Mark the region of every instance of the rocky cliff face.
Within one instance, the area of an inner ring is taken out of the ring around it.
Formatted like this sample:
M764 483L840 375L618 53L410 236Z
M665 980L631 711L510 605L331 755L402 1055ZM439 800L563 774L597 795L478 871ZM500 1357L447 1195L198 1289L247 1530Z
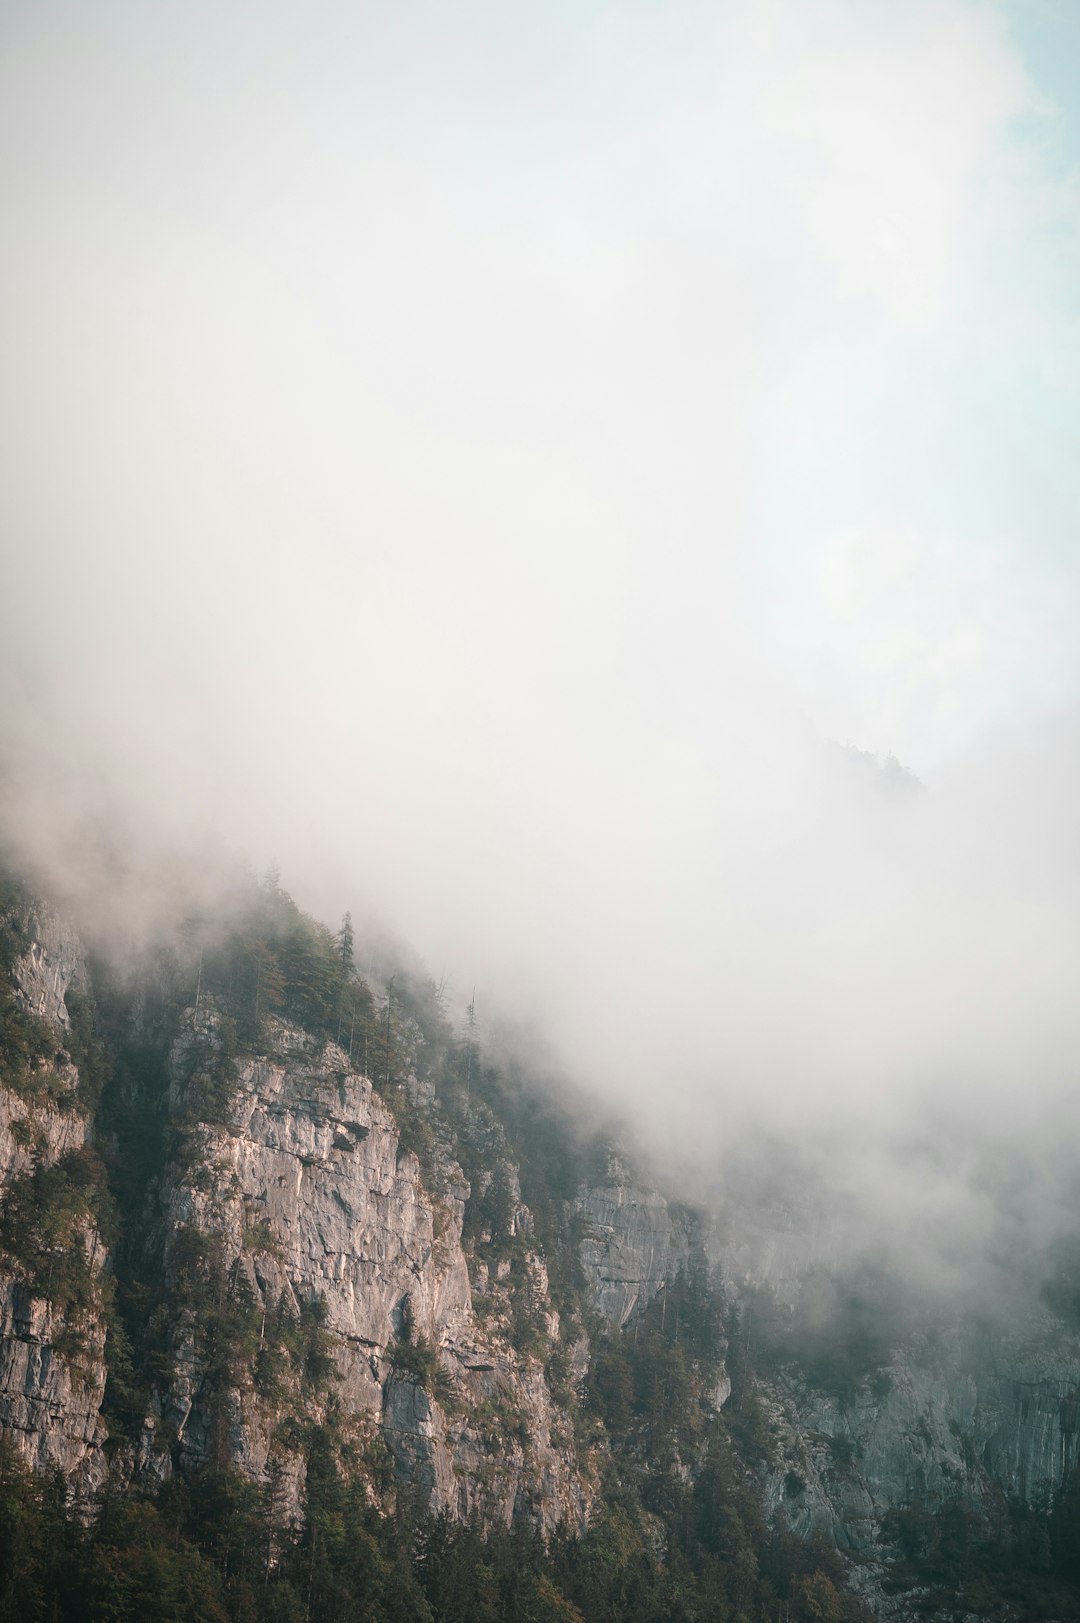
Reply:
M615 1328L624 1326L638 1305L647 1301L686 1264L691 1250L691 1222L686 1214L675 1213L662 1193L631 1172L622 1158L612 1152L608 1159L607 1179L582 1189L576 1204L583 1226L581 1256L593 1299L604 1319Z
M203 1464L223 1447L230 1462L260 1481L275 1457L296 1486L299 1472L282 1427L283 1412L309 1417L345 1416L360 1441L387 1445L398 1481L420 1486L439 1510L487 1519L526 1515L546 1526L583 1520L587 1489L577 1470L569 1427L551 1399L542 1368L559 1322L550 1311L542 1262L531 1259L532 1287L545 1318L537 1350L524 1354L509 1341L498 1280L487 1284L483 1323L476 1311L461 1235L468 1185L454 1162L439 1163L437 1192L424 1187L417 1156L403 1149L395 1116L342 1050L275 1021L271 1053L242 1058L224 1123L195 1122L183 1160L170 1165L160 1192L156 1234L167 1274L183 1301L180 1274L199 1240L230 1296L242 1296L249 1319L257 1319L259 1346L234 1363L225 1393L190 1309L179 1313L170 1351L173 1375L147 1422L140 1465L163 1476L177 1463ZM320 1338L334 1367L319 1391L309 1377L294 1390L259 1379L260 1357L283 1317L293 1324L318 1304ZM213 1047L215 1016L206 1014L175 1045L170 1108L182 1117L200 1079L190 1055L199 1042Z
M92 1216L75 1201L66 1212L45 1212L44 1257L37 1247L31 1264L29 1222L42 1203L43 1180L53 1171L55 1184L92 1142L92 1120L80 1101L79 1074L66 1048L72 1026L65 998L84 973L81 950L76 936L51 909L40 905L18 922L25 934L12 968L14 1008L39 1022L40 1044L31 1066L15 1087L0 1088L0 1181L8 1201L0 1248L0 1429L34 1467L61 1470L79 1492L90 1494L105 1480L105 1429L100 1416L105 1383L105 1273L108 1252ZM67 1275L73 1251L80 1259L81 1291L48 1293L44 1269Z
M741 1208L729 1201L698 1230L726 1294L741 1311L742 1335L758 1368L755 1389L764 1422L767 1459L760 1467L766 1508L800 1535L822 1534L871 1567L888 1553L888 1513L914 1504L932 1511L952 1501L992 1520L1007 1496L1045 1504L1080 1461L1080 1339L1050 1312L1030 1305L1012 1317L974 1321L938 1307L931 1321L905 1331L890 1324L887 1352L871 1371L842 1394L816 1386L795 1358L755 1359L755 1306L763 1289L781 1321L795 1313L805 1292L823 1279L843 1278L856 1262L859 1225L838 1200L815 1200L803 1190L785 1199L758 1194ZM686 1264L692 1239L683 1213L613 1158L609 1180L582 1193L577 1204L586 1224L582 1255L594 1299L613 1324L625 1323L640 1302L655 1294ZM868 1591L877 1608L886 1604L870 1577ZM726 1403L732 1387L725 1375L716 1399Z
M513 1167L503 1168L510 1248L462 1246L463 1213L471 1188L445 1141L436 1144L424 1176L416 1154L404 1149L396 1115L342 1049L281 1020L268 1021L257 1049L222 1060L221 1018L209 997L180 1015L161 1103L150 1110L163 1146L161 1169L150 1178L139 1224L145 1315L128 1324L136 1361L153 1370L141 1423L103 1415L112 1296L111 1258L82 1187L94 1166L94 1112L73 1059L69 990L89 986L82 949L74 932L49 908L36 905L11 923L19 949L9 966L17 1017L30 1016L31 1057L0 1091L0 1173L5 1197L0 1230L0 1428L35 1468L57 1468L87 1496L112 1475L163 1482L179 1467L231 1465L258 1483L274 1478L277 1515L295 1520L302 1507L305 1441L313 1424L328 1429L351 1458L365 1458L377 1492L396 1482L417 1487L435 1509L488 1522L524 1517L541 1526L582 1525L595 1484L577 1462L571 1418L552 1396L544 1368L561 1336ZM570 1350L579 1380L585 1369L583 1345ZM226 1072L229 1082L213 1109L207 1101ZM134 1027L147 1019L135 998ZM73 1282L64 1257L80 1262Z
M976 1316L965 1302L923 1297L916 1311L865 1308L858 1327L848 1333L879 1338L879 1354L858 1381L845 1381L841 1392L816 1387L796 1358L773 1357L761 1386L777 1446L767 1485L767 1501L798 1533L823 1532L842 1548L864 1555L880 1552L883 1515L913 1503L931 1510L953 1501L993 1518L1006 1496L1046 1504L1078 1462L1077 1414L1080 1403L1080 1338L1041 1304L1032 1283L1022 1283L1011 1294L1011 1302L988 1300ZM755 1292L765 1286L781 1318L796 1315L806 1292L819 1290L823 1279L857 1278L859 1223L836 1202L805 1200L746 1208L741 1232L734 1239L730 1215L710 1236L710 1249L734 1299L746 1299L746 1335L752 1339Z
M766 1383L766 1401L779 1448L768 1478L767 1501L798 1533L823 1532L842 1548L864 1555L879 1551L882 1515L915 1503L931 1510L957 1498L967 1508L993 1515L1003 1495L1046 1502L1078 1461L1077 1415L1080 1390L1080 1347L1049 1317L1032 1323L1024 1336L997 1336L976 1342L954 1325L930 1346L920 1337L897 1347L884 1370L846 1401L812 1387L792 1368Z
M24 950L16 957L11 972L18 996L27 1010L48 1022L61 1038L70 1031L71 1021L67 1005L68 990L85 983L85 965L81 944L74 930L48 904L36 903L27 913L24 926L26 938Z
M131 1058L131 1090L159 1088L146 1106L161 1145L126 1245L139 1251L142 1284L124 1309L137 1360L149 1372L124 1423L105 1403L108 1326L117 1322L98 1186L94 1102L79 1071L78 991L88 979L77 937L47 907L24 916L11 969L13 1006L32 1055L0 1091L0 1429L37 1468L58 1468L84 1494L113 1474L152 1484L185 1469L225 1465L272 1489L273 1514L283 1523L300 1518L312 1429L366 1469L375 1495L407 1483L452 1517L584 1526L607 1445L594 1408L577 1438L568 1392L582 1389L591 1361L588 1337L561 1325L505 1133L490 1110L458 1083L453 1126L420 1064L409 1064L395 1109L341 1048L281 1018L263 1019L244 1046L212 994L172 1011L168 1055L152 1083ZM991 1519L1005 1494L1044 1500L1080 1462L1080 1341L1042 1307L1008 1324L972 1326L957 1313L890 1334L883 1355L839 1392L795 1356L758 1361L756 1387L764 1441L757 1470L768 1512L800 1534L821 1533L871 1567L888 1553L890 1512L915 1503L931 1510L954 1499ZM738 1201L710 1221L674 1204L616 1154L574 1201L587 1302L617 1346L619 1329L640 1322L649 1302L708 1253L751 1353L762 1287L780 1318L796 1316L815 1280L842 1277L854 1262L850 1213L793 1198ZM424 1162L406 1146L401 1101L423 1127ZM732 1382L721 1368L708 1400L716 1410L728 1402ZM135 1038L149 1018L136 999L129 1014Z

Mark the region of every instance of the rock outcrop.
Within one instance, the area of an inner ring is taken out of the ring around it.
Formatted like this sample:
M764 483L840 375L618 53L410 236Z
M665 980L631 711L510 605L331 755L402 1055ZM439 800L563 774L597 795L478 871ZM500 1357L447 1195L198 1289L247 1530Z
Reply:
M688 1222L673 1212L670 1204L660 1191L632 1173L622 1159L614 1153L608 1157L608 1175L604 1183L587 1186L578 1197L577 1210L584 1227L580 1255L594 1303L608 1323L617 1329L626 1323L638 1304L646 1301L675 1276L689 1258L691 1246Z
M863 1556L880 1552L881 1517L894 1510L917 1503L931 1512L954 1499L973 1510L994 1514L1003 1495L1045 1503L1080 1459L1077 1416L1080 1411L1080 1346L1046 1315L1030 1324L1023 1336L1002 1334L976 1339L955 1325L929 1342L918 1336L897 1347L885 1368L845 1401L810 1386L794 1367L765 1383L766 1403L777 1440L777 1457L768 1475L767 1500L798 1533L822 1532L843 1548Z
M90 987L76 935L47 907L26 908L9 972L23 1046L34 1051L0 1090L0 1430L37 1469L57 1469L85 1496L104 1483L109 1470L148 1483L212 1464L273 1485L273 1512L283 1523L302 1516L306 1467L313 1432L332 1439L342 1456L367 1462L373 1494L416 1487L435 1509L490 1524L584 1525L608 1440L594 1409L584 1447L575 1442L569 1388L582 1390L590 1360L589 1337L562 1327L505 1132L493 1112L451 1075L440 1093L404 1037L392 1104L334 1041L318 1042L296 1025L263 1015L245 1046L224 1011L204 989L196 1010L160 996L158 1060L145 1059L158 1037L135 994L125 1013L145 1069L131 1085L158 1140L136 1204L127 1211L127 1262L141 1249L138 1291L124 1304L143 1370L112 1437L103 1414L113 1266L95 1203L94 1111L76 1060ZM858 1225L839 1204L785 1180L705 1218L673 1203L612 1152L604 1175L573 1202L589 1306L613 1336L683 1271L688 1282L707 1257L742 1329L761 1421L754 1447L767 1511L798 1534L822 1533L860 1562L868 1595L890 1549L890 1512L957 1502L990 1523L1007 1496L1043 1503L1080 1464L1080 1340L1033 1293L1013 1316L975 1326L956 1307L892 1325L873 1358L837 1384L783 1339L820 1282L842 1280L857 1264ZM756 1307L766 1301L781 1331L767 1358L749 1359ZM730 1399L731 1379L712 1363L704 1409L718 1412Z
M24 1232L30 1220L5 1222L0 1253L0 1429L33 1467L61 1470L78 1494L91 1495L105 1479L105 1429L100 1414L106 1379L104 1290L107 1250L91 1214L74 1210L54 1223L43 1242L58 1270L71 1259L64 1252L77 1251L85 1288L76 1301L62 1291L52 1298L22 1252L41 1238ZM22 921L24 943L11 971L16 1006L39 1021L46 1041L17 1087L0 1088L0 1182L7 1196L33 1190L52 1169L59 1183L63 1172L92 1142L92 1121L80 1101L79 1074L66 1049L71 1023L65 998L84 973L81 949L76 936L49 907L39 906Z
M435 1508L488 1519L527 1515L546 1527L582 1521L587 1490L577 1472L569 1426L553 1403L544 1377L542 1351L521 1353L503 1332L496 1289L489 1288L483 1325L477 1315L461 1235L467 1184L455 1163L440 1161L436 1192L425 1187L416 1155L403 1149L396 1118L368 1079L352 1069L346 1052L330 1043L321 1048L297 1029L274 1021L271 1053L242 1059L223 1123L194 1122L183 1161L171 1164L160 1193L161 1240L167 1276L177 1277L194 1233L215 1245L215 1264L230 1293L241 1292L267 1334L283 1313L291 1321L318 1304L320 1330L335 1366L325 1394L315 1399L310 1384L293 1395L308 1414L343 1414L369 1444L380 1438L390 1450L397 1478L425 1490ZM188 1312L180 1312L173 1341L173 1376L143 1441L142 1466L164 1475L175 1461L204 1463L220 1445L222 1397ZM226 1451L231 1462L260 1481L275 1449L281 1452L283 1393L259 1391L258 1380L238 1373L226 1397ZM200 1077L190 1058L199 1043L213 1049L215 1016L206 1012L175 1046L170 1109L182 1118ZM546 1276L539 1258L532 1259L532 1288L546 1302ZM548 1314L546 1344L559 1327Z
M953 1500L991 1521L1007 1496L1045 1504L1080 1462L1080 1339L1053 1314L1029 1301L1009 1319L971 1321L939 1300L919 1326L899 1331L881 1361L853 1389L838 1393L815 1386L796 1357L759 1363L755 1387L769 1448L761 1470L766 1508L799 1535L821 1534L873 1569L888 1553L889 1513L916 1504L931 1513ZM699 1232L717 1279L753 1341L755 1303L763 1290L781 1322L795 1314L806 1290L846 1277L859 1260L860 1224L847 1201L806 1186L791 1176L783 1193L772 1187L729 1190L724 1206L700 1223ZM685 1266L695 1238L682 1212L612 1155L608 1180L582 1192L577 1205L586 1227L580 1252L594 1301L612 1326L621 1325ZM724 1373L717 1392L717 1407L726 1402L732 1386Z
M52 907L44 903L36 903L25 918L25 948L14 961L11 973L18 997L29 1012L46 1021L61 1037L69 1031L71 1023L66 1001L69 989L85 983L85 968L82 946L75 932Z

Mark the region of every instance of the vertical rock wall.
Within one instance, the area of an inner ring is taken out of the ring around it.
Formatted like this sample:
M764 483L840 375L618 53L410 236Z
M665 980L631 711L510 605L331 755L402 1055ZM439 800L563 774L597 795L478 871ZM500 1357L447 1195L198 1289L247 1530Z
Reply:
M323 1421L331 1405L370 1442L380 1437L390 1451L398 1480L422 1487L438 1510L506 1520L525 1513L546 1526L582 1520L586 1491L576 1467L569 1425L553 1404L543 1374L543 1351L522 1355L510 1342L497 1316L477 1320L461 1237L466 1184L454 1163L441 1163L435 1194L425 1187L415 1155L402 1149L396 1120L369 1080L352 1069L345 1053L331 1043L321 1049L302 1033L277 1021L271 1055L243 1059L227 1124L195 1126L186 1163L170 1166L161 1194L159 1219L166 1274L176 1268L180 1237L193 1231L216 1240L231 1289L242 1287L268 1322L319 1301L336 1368L330 1391L319 1398L300 1388L292 1395L297 1411ZM174 1459L200 1464L212 1455L215 1420L208 1371L181 1316L173 1350L174 1376L150 1423L143 1464L163 1474ZM245 1376L228 1392L230 1461L257 1479L265 1474L272 1449L280 1448L282 1399L269 1399ZM176 1046L172 1108L183 1114L191 1033ZM546 1278L537 1262L538 1287L546 1293Z
M92 1493L104 1480L106 1466L103 1448L106 1432L99 1414L105 1386L105 1318L98 1288L88 1309L77 1312L28 1287L28 1267L16 1256L0 1252L0 1428L32 1466L61 1470L80 1493ZM44 1022L55 1038L55 1051L35 1063L32 1086L19 1090L0 1088L0 1185L7 1192L19 1181L52 1167L90 1144L93 1125L78 1102L79 1076L65 1049L70 1023L66 1002L69 987L84 974L79 941L50 908L40 906L26 920L28 944L11 969L17 1004ZM102 1286L108 1251L92 1221L86 1220L68 1241L82 1245L93 1280Z

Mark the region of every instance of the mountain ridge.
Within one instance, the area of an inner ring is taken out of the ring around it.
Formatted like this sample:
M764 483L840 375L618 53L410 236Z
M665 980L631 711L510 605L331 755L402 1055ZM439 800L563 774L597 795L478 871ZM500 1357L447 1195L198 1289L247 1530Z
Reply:
M281 1583L311 1527L317 1473L355 1484L372 1513L393 1519L409 1506L467 1529L531 1528L545 1550L591 1539L629 1513L625 1560L652 1563L657 1597L672 1587L673 1537L705 1513L689 1572L702 1595L724 1592L729 1614L776 1599L798 1616L902 1615L933 1562L922 1523L959 1506L970 1540L1015 1540L1028 1519L1051 1550L1051 1499L1064 1503L1076 1466L1080 1347L1052 1314L978 1374L969 1346L923 1347L886 1327L866 1348L805 1340L816 1277L812 1251L791 1251L746 1207L742 1231L672 1202L609 1143L579 1141L554 1109L486 1064L474 1025L455 1035L433 985L392 976L380 994L354 973L351 936L307 921L274 880L251 892L248 916L192 932L121 976L86 951L59 913L10 881L5 906L10 982L0 1134L5 1196L0 1213L0 1433L35 1471L62 1473L75 1516L99 1528L101 1494L160 1504L202 1482L236 1482L261 1496L268 1571Z

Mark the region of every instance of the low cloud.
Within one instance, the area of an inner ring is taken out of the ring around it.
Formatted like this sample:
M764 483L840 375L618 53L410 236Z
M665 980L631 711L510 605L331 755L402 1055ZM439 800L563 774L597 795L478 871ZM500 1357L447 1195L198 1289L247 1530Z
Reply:
M301 902L333 924L345 910L412 943L437 977L551 1043L555 1065L700 1181L750 1132L834 1156L830 1177L897 1208L917 1206L927 1155L908 1151L923 1122L1039 1155L1070 1132L1079 1047L1076 574L1073 537L1075 382L1054 361L1072 333L1078 211L1049 136L1054 121L1006 7L778 2L770 5L494 14L481 5L405 16L324 3L303 18L199 7L135 18L122 6L15 8L1 103L9 246L0 275L7 372L0 412L5 534L3 824L8 845L45 868L101 932L150 932L180 894L214 896L237 864L277 862ZM910 767L922 791L843 745Z

